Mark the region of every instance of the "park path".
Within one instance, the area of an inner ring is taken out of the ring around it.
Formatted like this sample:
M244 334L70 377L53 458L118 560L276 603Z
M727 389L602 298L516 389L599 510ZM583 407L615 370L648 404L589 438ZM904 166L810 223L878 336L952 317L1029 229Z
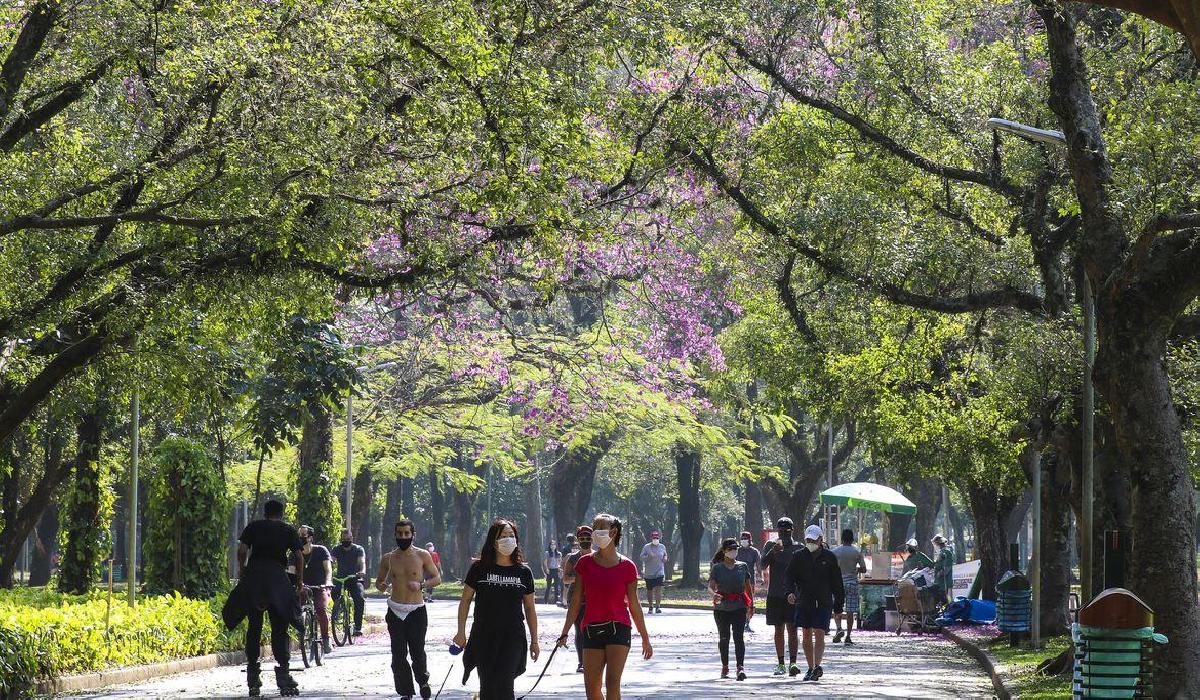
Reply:
M711 614L696 610L672 610L646 617L656 654L649 662L631 656L625 675L623 698L744 698L825 697L848 698L941 698L992 697L990 682L973 661L940 637L860 632L853 647L830 646L824 664L826 675L819 683L802 683L797 679L773 677L774 655L772 637L756 615L753 634L747 635L747 681L720 680L715 628ZM338 649L325 659L325 666L295 673L304 698L331 698L395 696L390 675L390 656L386 634L366 636L354 647ZM133 686L116 687L72 697L81 698L143 698L150 697L229 698L245 696L244 667L226 667L166 677ZM456 602L438 601L431 605L428 645L434 692L450 670L451 659L444 646L455 628ZM583 698L582 677L575 673L574 649L560 649L533 698ZM556 607L538 605L543 654L549 653L550 640L561 628L564 611ZM466 687L460 685L462 668L456 664L440 698L458 700L472 697L479 688L474 674ZM545 655L517 683L518 695L530 688L545 662ZM264 697L278 696L271 670L273 663L264 663ZM370 601L369 611L382 614L382 601ZM635 635L634 652L641 646Z

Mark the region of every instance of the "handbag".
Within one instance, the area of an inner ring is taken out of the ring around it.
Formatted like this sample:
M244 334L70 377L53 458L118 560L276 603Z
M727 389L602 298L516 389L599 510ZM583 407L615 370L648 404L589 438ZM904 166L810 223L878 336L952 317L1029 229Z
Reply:
M616 634L616 623L612 621L587 624L584 628L589 640L599 640L615 638Z

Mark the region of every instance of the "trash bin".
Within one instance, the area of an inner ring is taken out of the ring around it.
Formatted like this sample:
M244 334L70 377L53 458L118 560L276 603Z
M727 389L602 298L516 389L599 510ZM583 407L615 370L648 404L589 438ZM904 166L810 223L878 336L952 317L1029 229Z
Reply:
M1029 633L1031 627L1032 589L1027 577L1020 572L1010 570L1003 575L997 584L996 625L1000 631L1015 634Z
M1167 643L1167 638L1153 630L1153 611L1133 593L1121 588L1105 590L1079 612L1079 622L1072 625L1072 638L1075 649L1072 690L1072 698L1152 698L1153 661L1152 654L1155 645Z

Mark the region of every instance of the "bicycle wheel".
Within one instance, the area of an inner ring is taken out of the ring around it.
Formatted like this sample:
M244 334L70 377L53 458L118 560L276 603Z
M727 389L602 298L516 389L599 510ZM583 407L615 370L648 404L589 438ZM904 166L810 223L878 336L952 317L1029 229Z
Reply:
M347 606L343 595L334 603L331 622L333 640L336 645L340 647L348 643L349 637L343 624L343 618Z
M348 594L343 594L343 633L348 645L354 645L353 611L353 602Z
M305 669L311 666L309 655L308 635L313 621L313 614L310 608L306 607L302 609L301 629L299 636L299 648Z

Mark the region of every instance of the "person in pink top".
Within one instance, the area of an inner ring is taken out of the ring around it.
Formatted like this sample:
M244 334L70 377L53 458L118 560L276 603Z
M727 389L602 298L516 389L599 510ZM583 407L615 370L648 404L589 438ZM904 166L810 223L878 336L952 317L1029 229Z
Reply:
M594 518L592 540L598 551L580 557L574 570L578 584L575 588L558 644L563 647L585 597L587 601L581 624L583 635L583 664L587 700L621 700L620 682L632 641L632 627L636 626L642 644L642 658L649 660L653 654L637 592L638 570L632 561L617 552L623 528L619 518L603 512Z

